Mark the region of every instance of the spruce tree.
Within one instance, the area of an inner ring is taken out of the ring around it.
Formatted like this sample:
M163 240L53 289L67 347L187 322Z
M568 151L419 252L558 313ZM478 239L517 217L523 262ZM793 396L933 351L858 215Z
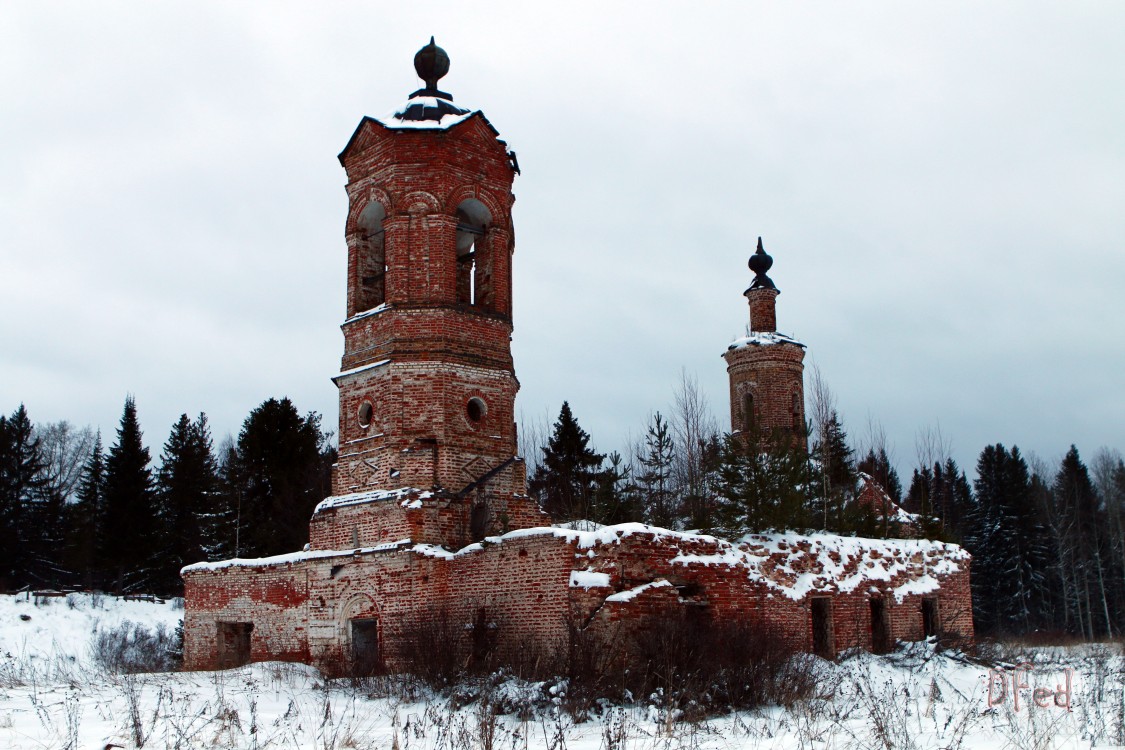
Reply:
M184 413L173 427L162 453L160 469L157 476L157 492L163 542L159 556L164 590L174 591L180 588L179 570L185 565L205 559L218 486L218 477L206 416L202 413L194 423Z
M36 523L43 500L44 483L43 472L45 465L38 440L25 408L22 403L8 419L0 417L0 579L6 579L8 587L16 587L29 583L41 583L34 579L32 553L38 540Z
M1109 602L1109 587L1106 581L1106 551L1108 546L1102 526L1099 497L1076 447L1072 445L1063 460L1054 482L1053 492L1058 514L1066 520L1063 537L1064 555L1069 561L1072 585L1067 596L1070 609L1074 614L1073 625L1079 633L1091 639L1097 635L1113 635L1116 626Z
M1045 625L1047 586L1051 554L1047 534L1035 502L1032 479L1029 468L1016 447L1008 451L1001 443L984 448L978 459L973 501L964 516L963 543L973 557L972 585L975 623L981 633L1020 634Z
M640 493L645 521L653 525L665 528L675 528L679 512L678 496L673 485L673 464L675 460L675 447L667 423L657 411L646 430L643 453L635 457L641 468L636 478Z
M98 552L106 547L102 542L102 530L104 525L105 461L100 433L98 431L92 450L83 467L75 503L70 507L67 538L68 565L87 589L106 585L101 576L103 565Z
M813 452L820 469L819 507L815 509L817 517L812 522L819 528L837 532L854 531L855 522L850 513L856 494L857 474L854 462L853 451L848 444L847 435L837 413L832 411L822 432L823 438L814 448Z
M620 452L614 451L605 457L605 468L597 475L593 506L589 519L599 523L609 525L630 522L639 522L644 518L630 467L626 466Z
M126 399L115 445L110 448L105 464L104 509L100 556L111 577L111 585L118 591L145 590L158 583L154 568L159 533L149 450L144 447L133 396Z
M329 492L329 470L336 453L328 444L328 436L320 431L320 416L313 411L302 417L288 398L270 398L252 411L244 422L237 443L236 464L231 472L239 504L239 555L245 557L266 556L299 550L308 540L308 522L314 508Z
M719 498L715 514L715 532L730 538L771 530L807 530L814 521L810 517L810 507L814 496L807 453L797 445L785 431L777 430L764 439L756 430L736 436L726 435L718 454L715 478Z
M578 424L568 404L564 400L547 445L543 450L543 458L529 484L529 492L536 498L540 505L557 522L587 518L590 514L599 472L604 456L595 452L589 445L590 437Z
M857 471L866 473L882 487L896 504L901 504L903 490L901 482L897 472L891 465L885 449L881 447L877 454L873 449L869 449L868 454L856 465Z

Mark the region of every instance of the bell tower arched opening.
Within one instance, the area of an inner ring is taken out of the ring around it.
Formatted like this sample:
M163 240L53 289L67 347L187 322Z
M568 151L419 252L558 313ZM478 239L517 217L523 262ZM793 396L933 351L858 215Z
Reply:
M387 268L385 250L385 232L383 224L387 214L384 208L378 201L373 201L364 208L359 217L357 224L358 237L357 248L358 278L356 312L362 312L383 304L385 300Z
M488 228L492 220L490 212L482 202L474 198L461 201L456 210L457 227L456 234L456 260L457 264L456 285L458 303L491 309L492 305L491 283L491 259L488 247Z

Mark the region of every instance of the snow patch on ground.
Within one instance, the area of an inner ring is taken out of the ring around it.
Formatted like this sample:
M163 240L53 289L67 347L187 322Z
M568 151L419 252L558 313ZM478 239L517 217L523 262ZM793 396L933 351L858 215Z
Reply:
M494 717L479 701L451 700L403 679L325 681L313 667L284 663L265 663L219 672L113 675L95 668L88 657L93 633L128 620L152 628L174 628L182 613L175 602L150 603L72 593L69 598L30 600L25 596L0 596L0 648L3 652L0 689L0 748L137 748L192 748L257 749L282 748L452 750L484 747L483 738L492 737L492 748L539 750L732 750L739 748L862 750L880 747L976 750L1003 748L1075 749L1122 747L1125 742L1125 646L1092 644L998 652L990 664L1003 670L1027 662L1019 712L1010 700L988 707L987 695L990 673L989 665L926 643L908 644L886 657L856 651L833 664L809 655L819 675L818 697L787 707L771 707L688 723L677 722L660 695L642 696L624 706L605 705L580 724L556 708L564 701L566 683L534 683L496 676L467 692L488 694L491 705L509 711L535 704L530 720L511 714ZM1066 683L1066 670L1071 670L1071 709L1032 706L1033 688L1053 689ZM26 659L71 665L66 671L19 669Z

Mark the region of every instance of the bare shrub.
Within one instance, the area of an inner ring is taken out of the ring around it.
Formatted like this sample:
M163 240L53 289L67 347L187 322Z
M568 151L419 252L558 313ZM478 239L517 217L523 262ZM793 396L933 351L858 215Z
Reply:
M659 619L650 627L635 634L633 647L637 662L647 667L627 672L625 684L633 695L659 695L665 711L676 718L697 720L714 713L772 704L788 705L812 694L817 686L813 661L796 658L796 651L775 628L767 626L756 627L747 623L716 623L694 616L682 614Z
M168 672L177 670L180 662L177 655L182 649L177 642L176 631L171 632L161 623L151 630L140 624L124 621L113 629L99 630L91 642L91 655L94 662L108 672L116 674L128 674L150 672Z

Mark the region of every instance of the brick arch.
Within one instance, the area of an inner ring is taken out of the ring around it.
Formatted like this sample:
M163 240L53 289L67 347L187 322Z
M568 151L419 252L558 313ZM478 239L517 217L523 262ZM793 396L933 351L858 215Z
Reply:
M505 206L500 202L488 191L482 191L478 185L463 185L450 192L446 197L444 203L446 213L453 215L464 200L475 199L481 202L488 209L491 219L490 227L510 230L510 206Z
M368 189L357 193L356 199L350 204L344 232L349 235L356 231L361 214L371 203L376 202L382 205L386 216L390 217L393 213L394 203L390 195L385 191L377 187L373 186Z
M374 597L369 594L361 592L355 592L342 598L343 602L338 611L337 622L342 631L346 633L348 621L354 618L364 616L379 617L380 611Z
M412 215L420 214L443 213L441 201L431 193L424 191L415 191L405 195L402 199L399 205L400 212L408 213Z
M759 412L762 405L759 398L759 390L756 384L751 382L744 382L736 385L736 390L737 404L735 412L738 419L737 425L732 425L738 430L745 432L749 426L746 413L746 397L750 395L755 412ZM752 424L757 422L756 414L752 414L750 422Z

